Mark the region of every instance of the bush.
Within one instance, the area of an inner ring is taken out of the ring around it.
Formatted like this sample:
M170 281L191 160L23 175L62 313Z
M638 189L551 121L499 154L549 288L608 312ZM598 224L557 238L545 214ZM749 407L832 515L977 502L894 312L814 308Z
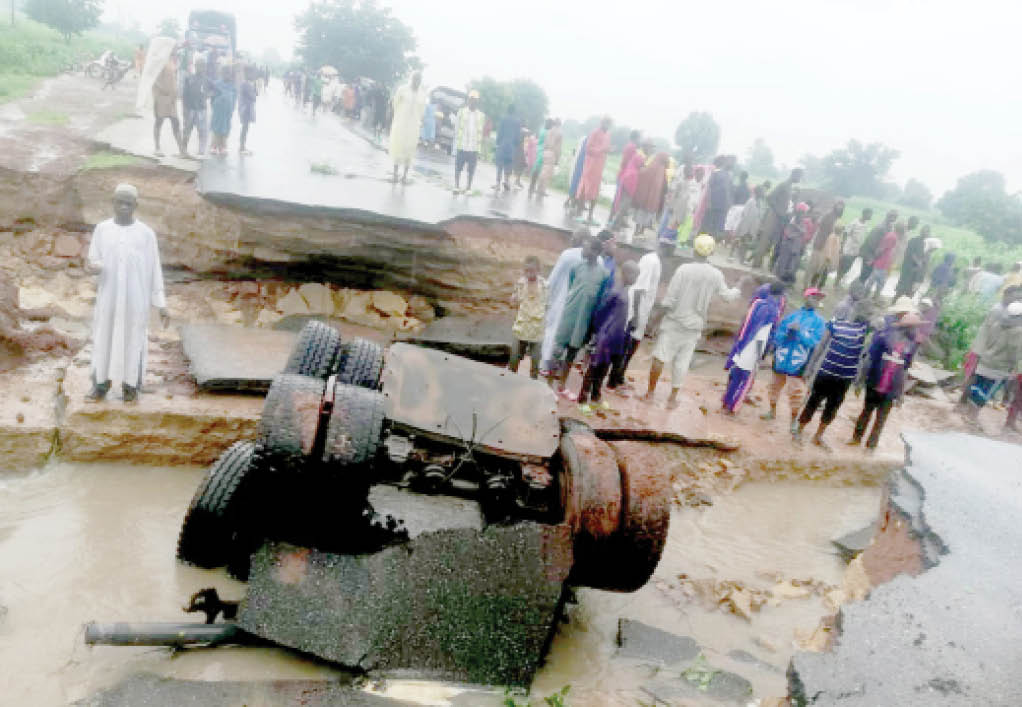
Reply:
M13 99L27 92L39 78L57 75L68 64L77 59L82 63L97 58L104 50L111 49L122 58L130 58L134 51L131 43L97 31L89 32L66 43L57 31L19 15L15 25L0 24L0 101Z
M957 370L961 365L963 359L985 318L990 311L992 304L989 300L970 293L957 293L945 299L933 336L937 344L944 353L943 366L949 370Z

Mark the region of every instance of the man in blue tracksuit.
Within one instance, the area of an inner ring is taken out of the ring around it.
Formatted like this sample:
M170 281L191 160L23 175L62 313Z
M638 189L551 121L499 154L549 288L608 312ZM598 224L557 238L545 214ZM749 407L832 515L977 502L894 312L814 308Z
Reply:
M777 406L782 391L788 384L788 395L790 404L792 433L797 430L797 419L805 392L803 373L814 350L821 340L825 330L825 321L816 310L824 295L819 289L811 287L805 290L803 307L784 318L776 328L773 341L774 351L773 378L768 388L769 411L761 417L766 420L775 420Z

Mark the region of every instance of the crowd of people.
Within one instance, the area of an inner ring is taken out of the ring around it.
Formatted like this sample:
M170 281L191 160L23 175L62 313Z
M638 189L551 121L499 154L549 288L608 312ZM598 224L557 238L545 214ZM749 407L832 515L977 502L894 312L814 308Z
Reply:
M228 152L228 142L235 110L241 126L238 147L240 155L250 155L247 145L249 129L256 119L256 103L261 86L265 91L270 75L268 68L230 60L215 48L199 52L184 43L175 47L152 83L152 95L154 110L154 155L164 156L161 146L162 125L169 122L179 158L192 159L189 146L193 129L196 134L197 157L205 157L208 146L210 155L225 156ZM136 63L145 62L144 58L136 57ZM183 113L183 127L180 117Z
M625 374L643 337L649 332L655 337L644 402L654 401L659 380L666 366L671 378L667 409L680 405L679 394L706 325L708 308L714 298L732 302L752 286L750 275L731 288L720 269L708 262L717 242L705 232L693 238L693 260L677 267L661 300L657 301L664 260L676 251L674 241L664 240L637 261L619 259L615 233L603 229L594 239L584 227L574 233L572 244L561 254L547 278L541 277L537 259L528 257L511 301L519 308L513 327L511 369L517 371L524 356L530 356L532 378L546 377L559 396L577 403L583 416L611 407L604 397L604 388L622 397L633 395ZM752 387L762 363L771 358L771 378L766 388L768 408L761 418L775 420L782 396L787 398L792 440L801 445L804 431L822 407L821 419L810 441L818 447L830 450L823 434L836 417L850 389L865 395L848 444L875 450L892 408L900 404L907 387L907 371L936 326L941 289L915 303L907 286L886 309L867 286L876 268L863 279L855 279L828 319L819 312L826 292L811 281L801 288L801 307L785 312L796 286L794 277L773 277L756 289L724 365L728 377L721 402L721 413L735 416ZM1022 383L1022 287L1008 285L977 336L968 360L960 410L971 423L998 390ZM1006 428L1016 432L1022 397L1016 394L1010 402ZM578 359L583 375L579 389L568 389L569 372Z

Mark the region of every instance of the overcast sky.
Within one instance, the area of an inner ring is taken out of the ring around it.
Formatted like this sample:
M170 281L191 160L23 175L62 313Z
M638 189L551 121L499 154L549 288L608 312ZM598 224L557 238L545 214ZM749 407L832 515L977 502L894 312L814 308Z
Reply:
M779 164L793 165L803 153L823 154L852 138L882 142L902 151L891 173L898 182L916 176L939 195L965 173L986 167L1004 172L1011 190L1022 189L1022 71L1015 50L1022 10L1006 0L867 0L697 1L637 0L619 4L569 0L522 0L498 4L469 0L381 0L417 35L427 85L463 86L470 78L488 74L502 80L525 76L539 82L549 94L553 115L582 119L602 112L649 134L672 138L675 125L692 110L708 110L722 127L721 151L744 155L755 137L764 137ZM211 0L203 5L236 13L240 46L256 53L271 45L289 57L295 41L292 17L309 4L304 0ZM107 0L108 17L137 18L148 31L167 13L167 6L143 0Z

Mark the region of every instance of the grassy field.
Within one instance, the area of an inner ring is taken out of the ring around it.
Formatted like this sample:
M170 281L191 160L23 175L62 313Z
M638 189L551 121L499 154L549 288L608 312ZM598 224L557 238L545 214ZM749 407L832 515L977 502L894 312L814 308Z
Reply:
M80 171L98 170L139 164L145 162L142 159L131 155L103 150L90 154Z
M131 43L99 32L88 32L67 42L54 30L19 15L13 27L9 23L0 25L0 102L12 100L28 93L41 79L56 75L62 71L64 66L77 59L81 65L97 57L105 50L112 49L123 58L131 56L133 48Z

